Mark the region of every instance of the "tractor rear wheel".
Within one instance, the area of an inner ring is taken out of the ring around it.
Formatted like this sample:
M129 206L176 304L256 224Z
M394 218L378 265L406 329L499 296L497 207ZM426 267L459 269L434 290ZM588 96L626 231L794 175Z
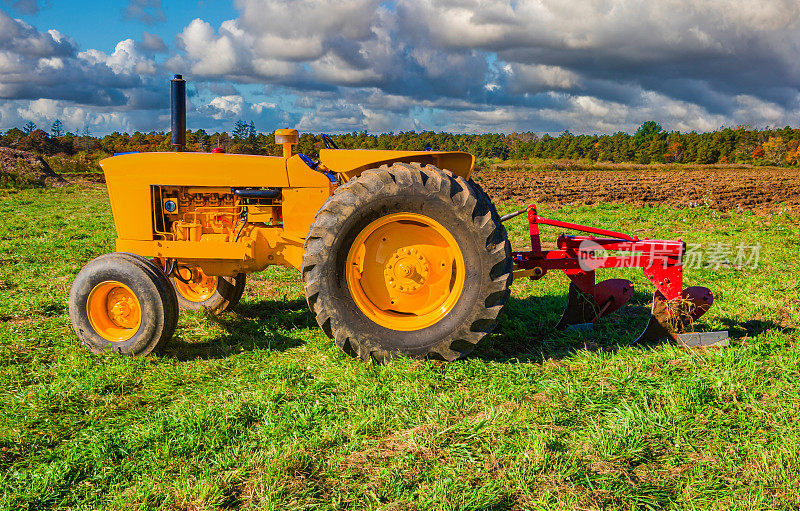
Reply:
M103 255L89 262L77 275L70 290L69 301L69 313L73 328L80 341L95 353L111 350L122 354L144 356L163 347L173 334L177 323L178 308L175 293L161 269L147 260L136 255L124 253L112 253Z
M512 273L509 243L506 232L489 198L477 184L432 166L399 163L364 172L336 190L317 215L305 243L303 274L307 301L320 326L345 351L364 360L386 361L399 355L452 360L470 353L478 341L494 328L498 315L508 299Z
M246 277L244 273L240 273L234 277L219 277L206 275L201 268L182 266L178 265L170 278L171 282L175 289L180 309L185 310L208 310L218 313L232 310L239 302L244 292Z

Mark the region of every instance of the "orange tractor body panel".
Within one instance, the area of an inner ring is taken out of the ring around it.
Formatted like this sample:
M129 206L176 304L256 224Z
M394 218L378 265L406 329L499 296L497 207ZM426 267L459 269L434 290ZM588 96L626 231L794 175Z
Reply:
M320 154L320 168L314 171L299 155L276 157L230 154L188 153L183 152L126 154L104 159L100 163L105 175L117 233L116 250L164 260L174 259L195 265L211 276L228 276L259 271L272 264L301 268L304 241L316 214L340 182L356 177L365 170L397 162L429 163L451 170L454 174L469 178L475 159L469 153L422 151L324 150ZM270 198L260 199L244 198L242 191Z
M405 163L416 162L433 165L439 168L446 169L463 178L469 179L476 160L472 154L461 152L415 151L371 150L353 150L321 149L320 154L320 160L322 164L349 179L356 177L365 170L395 163Z

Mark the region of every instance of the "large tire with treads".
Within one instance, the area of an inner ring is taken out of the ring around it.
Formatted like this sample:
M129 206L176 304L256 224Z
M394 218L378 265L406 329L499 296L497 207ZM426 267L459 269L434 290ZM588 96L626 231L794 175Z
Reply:
M338 188L318 213L306 239L302 270L307 301L319 325L346 352L363 360L387 361L401 354L420 359L427 358L453 360L471 352L479 341L495 327L498 316L509 298L512 273L511 249L506 232L490 199L476 183L429 165L397 163L365 172Z

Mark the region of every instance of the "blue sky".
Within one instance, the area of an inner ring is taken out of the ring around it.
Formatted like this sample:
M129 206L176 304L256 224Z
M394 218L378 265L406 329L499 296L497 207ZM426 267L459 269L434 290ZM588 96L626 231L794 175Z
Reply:
M42 127L59 118L71 132L87 127L93 132L166 130L168 126L168 81L173 73L183 73L190 82L189 127L229 131L237 119L252 120L261 132L288 126L315 132L442 130L457 132L510 132L514 131L596 133L630 132L646 120L656 120L668 129L708 131L724 126L775 126L798 125L800 69L796 64L800 41L800 3L795 0L662 0L653 3L636 0L313 0L204 0L200 1L110 0L104 2L49 0L0 0L0 127L2 131L32 121Z
M202 18L217 26L234 13L233 3L228 0L205 0L197 1L175 0L160 3L160 7L144 7L143 12L157 18L159 12L163 13L165 21L145 23L142 17L132 17L125 14L129 4L126 0L109 0L101 2L94 0L72 0L68 1L51 0L35 4L40 6L33 14L29 8L14 7L14 2L5 1L2 6L8 12L42 30L55 29L74 38L83 49L94 48L111 53L120 40L128 38L138 39L144 31L159 35L163 40L172 42L176 34L195 18Z

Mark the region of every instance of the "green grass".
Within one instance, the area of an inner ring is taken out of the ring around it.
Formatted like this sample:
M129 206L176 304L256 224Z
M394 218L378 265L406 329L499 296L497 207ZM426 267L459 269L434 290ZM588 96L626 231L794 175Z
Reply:
M760 270L700 269L688 271L687 285L702 284L714 289L718 302L699 326L732 331L732 347L695 352L668 345L637 347L630 343L645 322L650 287L640 272L629 271L638 289L634 303L587 334L552 331L566 297L566 277L553 274L538 282L518 282L499 327L469 359L446 364L402 360L383 366L363 364L342 354L315 324L304 303L299 273L278 267L253 276L242 304L234 313L218 317L200 313L182 314L176 336L164 355L139 359L92 355L78 344L68 322L66 299L73 275L91 258L113 249L114 229L104 189L74 185L63 189L25 190L0 196L0 506L4 509L459 509L769 509L800 507L800 431L799 272L796 263L800 246L797 217L604 205L542 209L542 214L569 220L710 245L717 242L763 246ZM518 247L526 241L524 220L517 219L509 230Z

